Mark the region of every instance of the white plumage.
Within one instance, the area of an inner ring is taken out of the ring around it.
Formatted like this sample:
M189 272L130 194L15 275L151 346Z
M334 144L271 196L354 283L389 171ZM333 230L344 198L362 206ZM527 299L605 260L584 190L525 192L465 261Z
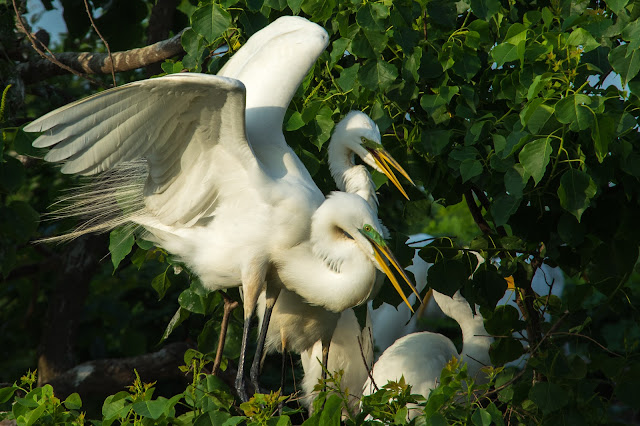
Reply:
M468 374L479 382L487 379L480 370L484 366L491 365L489 355L489 348L493 339L487 335L481 315L474 315L466 300L457 292L452 298L434 291L433 297L445 314L457 321L461 328L463 339L463 348L459 355L450 339L440 334L428 332L413 333L399 339L385 351L374 365L372 373L373 381L378 387L382 387L389 381L398 381L403 375L406 383L412 385L412 392L428 397L429 393L437 384L442 370L447 362L455 356L468 364ZM371 380L367 379L364 388L364 394L368 395L376 391ZM413 408L410 412L410 417L415 417L419 411Z
M45 132L33 144L38 147L51 147L46 161L64 161L63 172L90 175L111 169L109 178L120 182L123 176L133 177L129 213L121 219L89 227L85 231L104 229L128 221L144 227L149 239L176 255L198 275L206 287L212 290L242 286L245 298L243 349L246 345L249 322L258 296L268 281L275 294L281 285L294 290L308 301L337 312L363 302L369 294L375 262L387 268L380 256L388 251L378 234L381 230L368 204L359 197L347 194L335 194L326 201L301 162L285 141L282 132L282 119L293 92L327 43L329 37L322 28L302 18L284 17L253 36L260 43L274 43L269 59L288 74L265 76L260 83L248 85L245 112L245 86L238 80L225 77L183 73L132 83L100 93L58 109L31 123L25 130ZM103 202L100 212L92 212L90 206L83 204L84 213L101 215L118 211L117 189L107 183L109 191L95 191L87 198L114 200ZM322 243L335 243L335 250L348 257L338 271L325 261L334 248ZM240 393L244 400L242 355L237 382Z

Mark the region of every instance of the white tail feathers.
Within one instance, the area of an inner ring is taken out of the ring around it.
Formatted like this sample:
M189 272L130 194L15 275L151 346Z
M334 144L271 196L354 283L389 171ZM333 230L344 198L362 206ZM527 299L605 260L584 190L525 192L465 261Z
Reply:
M38 242L65 242L79 237L85 234L105 232L126 224L130 226L132 233L138 225L132 224L132 219L144 213L145 208L143 192L148 172L146 160L138 160L130 162L124 162L101 174L88 178L86 183L70 190L69 194L60 198L57 202L52 205L53 210L45 215L45 219L54 220L76 217L85 220L79 226L72 231L59 236L43 238Z

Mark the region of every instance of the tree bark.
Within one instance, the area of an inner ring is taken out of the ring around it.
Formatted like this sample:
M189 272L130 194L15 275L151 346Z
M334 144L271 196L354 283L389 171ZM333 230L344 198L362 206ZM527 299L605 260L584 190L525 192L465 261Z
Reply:
M127 71L143 67L169 58L184 52L181 43L181 32L173 37L144 47L121 52L113 52L112 54L115 65L115 72ZM88 74L111 74L111 61L107 53L78 52L64 52L53 55L58 61L77 71ZM47 59L40 59L26 63L22 63L17 66L18 72L26 83L33 83L53 76L65 74L68 72Z
M41 385L51 380L61 373L75 366L74 348L78 324L88 292L89 284L99 265L99 261L105 253L107 245L107 235L92 235L77 238L61 258L61 273L55 285L53 293L49 298L47 313L39 349L38 366L38 384Z
M134 368L138 373L142 381L148 383L163 380L180 380L187 384L190 380L190 376L180 371L178 367L184 364L184 353L191 346L183 341L167 345L156 352L132 357L95 360L80 364L47 381L53 387L58 398L63 399L74 392L79 393L83 399L92 396L105 397L123 390L134 382L135 377Z

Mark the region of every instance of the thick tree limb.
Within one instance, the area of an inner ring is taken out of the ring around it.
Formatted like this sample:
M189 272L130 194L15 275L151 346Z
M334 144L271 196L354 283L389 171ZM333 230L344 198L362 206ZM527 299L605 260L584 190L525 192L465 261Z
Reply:
M191 379L177 368L184 363L184 353L190 346L186 343L179 342L168 345L156 352L133 357L96 360L80 364L47 382L53 386L57 397L62 399L74 392L78 392L83 398L90 395L105 396L124 390L125 386L131 385L135 379L134 368L138 372L143 382L152 382L160 380L179 380L187 383Z
M121 52L112 53L115 72L127 71L143 67L169 58L184 52L181 43L182 32L173 37L144 47ZM55 60L76 71L91 74L110 74L112 69L109 55L105 53L79 52L64 52L54 54ZM46 58L35 61L18 65L18 71L25 82L30 83L42 80L52 76L66 74L66 70L61 68Z

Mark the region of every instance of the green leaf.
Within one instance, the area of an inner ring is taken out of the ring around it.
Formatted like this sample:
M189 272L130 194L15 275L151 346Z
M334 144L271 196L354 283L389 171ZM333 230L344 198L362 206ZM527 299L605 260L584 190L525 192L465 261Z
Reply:
M435 108L445 105L449 104L454 95L456 95L459 91L459 87L455 86L441 86L438 90L435 95L425 95L421 98L420 103L423 109L429 112Z
M332 68L344 55L347 48L352 41L344 37L334 41L332 47L330 54L330 62L329 67Z
M623 86L625 85L637 75L640 70L640 50L629 50L629 44L624 44L614 48L608 55L610 63L613 68L621 77Z
M190 316L190 312L180 306L178 309L167 325L167 326L160 340L160 343L167 339L174 329Z
M8 401L12 398L16 390L20 389L19 388L15 386L10 386L12 387L8 387L0 389L0 404L3 404Z
M427 282L430 287L439 292L451 296L467 282L470 274L468 269L462 261L454 260L442 259L429 268L427 274Z
M524 167L520 164L516 164L505 172L504 180L505 188L508 193L518 198L522 197L524 188L525 188L530 175L524 171Z
M389 15L389 8L386 4L369 2L364 4L356 13L356 23L362 28L376 29L382 31L386 30L385 20Z
M593 120L593 115L587 105L591 104L591 100L589 96L582 94L574 94L565 97L556 103L555 108L555 113L557 118L560 123L571 125L571 129L584 130L590 127Z
M490 355L493 365L501 365L516 360L524 353L524 349L521 343L517 339L510 337L506 338L498 338L494 344L493 343L490 349Z
M110 232L110 239L109 250L111 254L111 259L114 267L114 271L116 270L119 264L131 251L135 241L135 239L131 229L127 227L119 227Z
M471 0L470 4L472 10L475 15L484 20L487 21L500 11L501 5L499 0Z
M351 44L351 53L358 57L365 58L376 58L388 44L388 36L387 32L367 29L363 29L356 33Z
M609 152L609 143L615 139L616 135L616 124L613 118L605 115L596 115L596 119L592 128L591 135L594 142L594 146L597 158L600 163L602 163Z
M152 280L151 284L158 294L159 298L158 300L162 299L166 293L166 292L171 285L171 283L167 275L168 268L164 272L158 275Z
M311 20L315 22L323 22L330 18L336 6L336 0L303 0L301 5L301 9L307 14L311 16Z
M529 398L546 414L553 412L562 408L568 403L568 393L555 383L545 382L538 382L533 386L529 392Z
M536 186L544 176L550 157L552 150L550 139L544 138L527 143L519 153L519 161L523 166L525 171L533 177Z
M507 62L514 61L518 59L518 50L517 46L507 43L502 43L495 46L491 51L492 57L496 63L497 67L501 67Z
M473 414L471 418L472 421L475 426L487 426L491 425L492 421L492 417L490 413L486 410L482 408L478 408Z
M350 67L342 70L340 74L340 77L336 80L338 84L343 91L347 91L352 90L357 81L356 79L360 68L360 64L356 63Z
M163 398L161 401L161 399L148 401L140 401L133 404L132 408L134 412L141 416L146 418L157 419L163 415L166 410L169 400Z
M628 4L629 0L607 0L606 3L609 8L615 13L618 14L622 13L624 7Z
M511 216L518 210L522 199L511 194L500 194L494 199L490 209L495 226L501 226L506 224Z
M393 65L384 61L367 61L364 66L360 69L358 76L362 85L372 91L383 91L389 87L398 77L398 69Z
M305 125L305 123L300 112L296 111L291 114L285 125L285 130L288 131L293 131L297 130Z
M63 403L66 408L70 410L79 410L82 406L82 402L80 397L78 393L73 393L67 397Z
M36 424L36 423L44 413L47 407L48 406L43 403L33 410L32 410L23 415L21 420L19 417L17 423L21 425L30 426Z
M129 411L132 404L129 399L130 397L129 392L121 391L114 395L108 396L105 400L103 404L102 410L102 414L105 420L114 419L121 417L125 417Z
M319 425L339 425L341 419L343 402L340 396L335 394L330 394L326 401L319 420Z
M231 15L220 6L214 3L208 3L210 4L205 4L194 11L191 17L191 25L194 31L201 35L210 43L214 42L232 25Z
M208 306L208 300L206 297L199 295L191 289L185 289L179 296L178 300L181 307L193 313L200 314L205 314L207 310Z
M622 32L622 35L625 40L629 41L628 51L634 51L640 48L640 20L636 19L636 20L626 26Z
M33 236L37 229L40 217L38 213L25 201L13 200L7 207L0 207L0 230L4 235L13 239L15 243L20 244L27 243Z
M562 207L573 215L580 221L582 215L586 209L590 204L590 200L595 196L597 188L595 183L590 176L586 173L576 169L570 169L562 175L557 193Z
M473 159L467 159L461 162L460 169L460 173L464 183L465 182L470 179L481 174L483 170L482 165L479 160Z
M567 41L568 44L572 46L582 46L583 50L585 53L595 49L601 45L593 38L593 36L589 32L582 28L577 28L572 32Z
M47 151L46 149L41 149L33 147L32 144L34 142L38 135L37 133L28 133L23 131L21 126L21 128L17 130L14 140L14 148L17 153L23 155L39 158L43 158Z

